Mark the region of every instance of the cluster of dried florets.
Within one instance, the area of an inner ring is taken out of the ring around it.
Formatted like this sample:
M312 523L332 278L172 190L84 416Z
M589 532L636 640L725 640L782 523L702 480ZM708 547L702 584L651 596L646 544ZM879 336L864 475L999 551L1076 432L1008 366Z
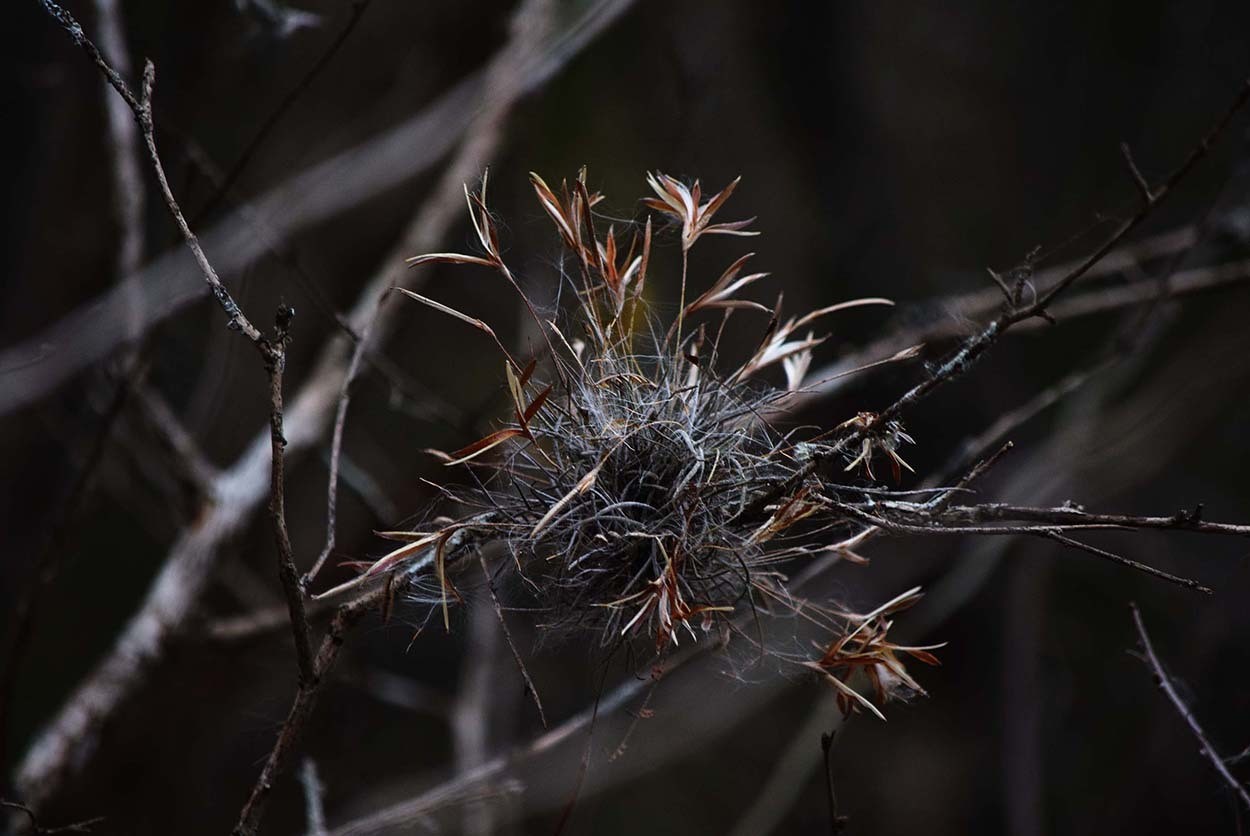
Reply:
M643 203L680 227L682 266L680 304L671 323L658 324L642 299L652 250L652 218L637 226L626 247L612 227L600 238L591 209L602 197L587 190L584 173L556 191L535 174L531 182L576 268L570 281L576 302L560 323L541 317L504 262L483 188L466 196L482 255L439 253L414 257L410 263L452 262L497 270L521 295L543 334L546 349L529 362L516 361L484 322L413 292L407 296L491 335L501 352L513 410L509 423L442 459L472 471L469 486L442 488L457 515L435 519L425 530L383 533L405 543L372 565L365 575L433 570L445 623L450 600L460 597L451 575L464 556L492 547L506 554L504 566L534 598L547 626L593 629L606 645L648 636L658 651L711 632L720 640L737 631L740 617L762 611L792 613L800 606L787 588L786 563L826 552L860 523L828 498L840 491L812 467L813 454L826 451L818 438L801 440L766 421L803 382L814 348L824 340L812 330L819 318L855 306L892 304L884 298L856 299L783 320L779 302L771 308L738 295L767 273L744 273L749 254L736 260L699 294L687 302L687 253L704 234L752 235L744 222L713 223L738 181L704 202L697 182L689 187L663 174L647 177L656 196ZM833 680L847 708L866 703L844 682L862 670L881 698L918 690L885 640L886 616L910 605L919 596L913 590L865 617L803 604L805 616L828 631L813 660L801 660ZM762 312L758 343L743 362L722 370L717 345L726 320L738 308ZM895 449L910 437L893 421L886 430L863 434L849 465L869 467L874 454L905 466ZM762 373L777 368L785 385L769 385ZM708 313L721 314L716 328L709 327ZM923 650L900 648L932 662Z

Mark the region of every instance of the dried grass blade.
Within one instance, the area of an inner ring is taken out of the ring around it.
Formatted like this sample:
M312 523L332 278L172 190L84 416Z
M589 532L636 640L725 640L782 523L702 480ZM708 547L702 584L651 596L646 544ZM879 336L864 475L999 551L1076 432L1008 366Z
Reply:
M398 287L394 288L409 297L425 305L462 321L480 330L494 338L496 337L494 331L486 323L439 302L423 296L405 288Z
M606 455L595 467L579 480L577 484L548 510L535 526L529 535L532 537L537 536L555 516L575 498L593 486L606 459Z
M880 297L866 297L839 303L823 308L812 311L800 318L791 326L791 330L796 330L820 317L842 310L863 306L876 305L891 306L895 304L892 300Z
M444 464L450 466L469 461L512 438L525 435L524 431L518 428L506 428L490 434L476 442L452 454L452 459Z
M471 264L495 268L495 261L485 258L456 253L430 253L405 259L406 263L411 267L427 263L438 263Z

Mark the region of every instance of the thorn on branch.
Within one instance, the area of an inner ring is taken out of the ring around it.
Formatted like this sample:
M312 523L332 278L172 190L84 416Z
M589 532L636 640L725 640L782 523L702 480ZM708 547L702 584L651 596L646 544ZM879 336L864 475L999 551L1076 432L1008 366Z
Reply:
M1183 509L1177 512L1174 519L1178 526L1194 526L1201 522L1204 508L1203 503L1198 503L1192 511L1187 511Z
M991 268L987 267L986 271L1000 289L1003 294L1007 304L1014 307L1015 301L1013 293L1001 275Z
M295 309L291 306L285 303L281 303L278 308L275 315L275 328L276 338L279 343L285 345L289 338L289 333L295 314Z
M1232 766L1237 765L1249 759L1250 759L1250 746L1249 746L1235 755L1230 756L1223 759L1225 764Z
M1158 197L1152 190L1148 182L1136 164L1129 146L1127 142L1121 142L1120 148L1130 174L1146 206L1151 206L1157 201Z

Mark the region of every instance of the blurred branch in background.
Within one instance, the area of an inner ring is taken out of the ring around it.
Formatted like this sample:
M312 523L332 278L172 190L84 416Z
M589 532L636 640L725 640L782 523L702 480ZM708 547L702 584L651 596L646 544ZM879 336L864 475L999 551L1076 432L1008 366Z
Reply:
M388 289L425 280L405 272L401 259L428 250L444 250L457 229L463 188L494 160L523 158L520 166L588 161L607 184L657 157L673 170L706 173L727 163L752 169L746 179L788 199L763 243L792 276L786 304L880 279L881 293L903 298L970 286L967 267L995 242L1039 233L1018 220L981 224L969 213L967 244L935 259L916 251L918 272L896 270L888 252L843 265L848 233L817 254L833 220L906 208L899 183L847 181L862 160L833 141L866 105L838 99L861 87L900 127L926 124L926 104L940 101L942 120L961 127L945 139L981 148L970 136L990 124L1002 126L1002 151L1028 156L1013 131L1025 108L997 101L985 114L967 110L970 60L1013 66L1004 53L960 49L960 33L922 23L892 31L902 52L882 52L870 32L862 56L835 52L827 69L809 46L860 40L866 17L882 13L849 10L823 17L810 8L746 12L734 5L652 6L506 132L511 111L632 5L627 0L520 0L505 34L498 8L423 10L418 27L403 26L412 55L377 61L376 30L414 22L398 7L375 3L357 31L367 0L308 13L271 2L238 1L239 14L183 10L160 23L148 9L126 9L135 44L149 50L157 32L170 114L197 136L183 136L191 179L209 181L191 225L227 206L203 239L225 292L247 305L251 295L298 287L322 318L317 339L298 344L321 350L292 364L297 387L280 424L258 433L258 415L234 414L251 366L231 362L237 340L215 328L210 352L200 350L200 310L156 332L154 327L202 296L189 262L179 251L143 265L143 176L137 163L128 172L118 150L141 151L127 104L110 93L105 124L109 208L119 234L94 245L124 281L83 307L104 282L66 283L61 298L47 289L36 296L46 308L0 353L0 414L16 426L42 398L58 394L38 411L72 468L31 583L45 584L63 561L57 603L81 606L75 584L91 589L104 604L69 618L40 618L36 634L43 670L17 677L28 644L34 596L17 595L16 628L0 674L0 722L25 737L55 700L70 696L29 751L19 778L27 801L47 822L109 812L111 826L143 828L129 817L136 801L155 816L202 811L187 832L220 832L268 752L236 832L251 834L270 805L267 832L387 833L434 826L480 834L547 832L576 782L580 795L577 823L602 833L665 828L754 832L829 829L823 794L815 791L819 732L828 731L833 709L802 696L811 687L704 651L705 644L665 660L651 676L627 663L619 686L600 694L584 681L585 648L557 646L519 614L511 634L485 558L452 642L438 630L422 637L431 581L402 574L337 608L330 599L308 600L319 569L344 553L359 559L369 528L392 527L429 495L418 450L497 414L498 392L464 397L479 389L478 356L411 350ZM1209 654L1204 688L1239 687L1238 610L1224 604L1243 585L1244 539L1173 550L1168 537L1138 537L1132 560L1104 548L1127 527L1247 536L1250 526L1206 521L1238 516L1244 497L1229 462L1242 453L1238 393L1249 373L1240 303L1250 285L1245 189L1225 184L1226 197L1199 220L1135 242L1109 238L1101 254L1041 270L1091 233L1120 225L1122 236L1161 196L1126 149L1117 187L1140 203L992 280L993 287L900 305L887 330L853 330L836 338L847 348L786 406L808 410L800 419L828 427L861 406L835 398L861 387L861 403L893 402L898 381L952 379L967 363L940 362L984 336L983 326L1029 312L1038 317L1010 323L1021 338L999 341L993 365L908 417L922 473L933 474L915 492L866 487L854 473L828 498L855 520L830 551L784 568L795 573L800 606L887 599L896 589L924 584L930 593L899 627L920 636L946 623L942 637L963 649L935 674L934 699L883 727L856 723L825 774L837 776L840 811L830 789L834 828L848 812L858 827L909 821L936 833L989 828L1026 836L1088 816L1090 828L1106 824L1093 803L1064 793L1083 792L1091 774L1108 774L1090 798L1113 791L1120 819L1139 823L1139 800L1189 777L1180 759L1163 757L1161 724L1153 723L1154 757L1142 756L1111 776L1105 758L1123 756L1106 715L1117 710L1119 673L1084 670L1082 711L1076 718L1062 677L1074 675L1054 634L1075 625L1081 630L1070 656L1092 655L1101 617L1130 595L1191 612L1185 593L1094 562L1054 560L1055 540L1189 585L1209 585L1222 594L1202 602L1201 619L1172 618L1169 628ZM1107 101L1086 109L1089 120L1172 154L1201 107L1180 111L1159 90L1181 59L1160 60L1154 87L1110 85L1133 104L1117 111ZM1102 160L1096 131L1071 123L1056 138L1054 161L1017 162L964 152L962 176L1017 171L1033 181L1067 174L1082 189L1099 187L1072 159ZM282 448L307 471L291 481L294 548L278 526L287 604L272 581L261 503L282 498ZM296 696L284 722L276 720L291 691L289 647L257 640L291 630L293 602L326 634L316 660L306 654ZM98 42L107 56L126 58L118 0L97 0ZM236 92L238 113L256 112L227 126L203 118L259 65L276 83ZM901 83L900 63L960 78L955 95L930 96ZM848 376L849 371L922 344L937 362ZM773 618L758 626L759 641L807 650L806 630ZM414 88L427 107L384 114L372 95L380 78L412 101ZM927 198L944 192L942 161L901 167ZM786 33L785 55L762 54L741 23ZM552 272L550 248L515 255L535 275L517 277L533 287ZM58 413L60 402L87 405L92 439ZM111 649L57 633L106 623ZM382 216L405 218L408 184L420 182L422 200L396 235ZM318 78L327 101L294 110L290 104ZM1216 760L1180 689L1167 694ZM1236 741L1241 721L1206 716L1209 731ZM167 794L152 790L175 762L188 776ZM879 121L862 130L873 145L902 128ZM371 368L393 394L390 405L364 386ZM435 417L449 426L412 432L405 416ZM1171 225L1197 214L1184 202L1156 220ZM1113 68L1122 57L1101 49L1087 73ZM665 264L658 265L653 311L665 307ZM909 535L907 560L892 560L890 536ZM1009 438L1018 443L1006 465L984 474ZM78 538L107 559L72 562ZM203 148L244 148L219 168ZM367 51L369 87L360 86L353 51ZM63 385L91 369L89 399ZM595 210L594 224L623 223L618 207ZM1132 517L1094 512L1105 507L1164 512ZM471 50L447 35L465 19ZM331 109L331 93L351 92L352 107ZM549 728L533 680L540 682L555 726ZM255 264L267 267L263 286L245 275ZM204 55L177 47L192 32ZM1224 87L1204 76L1204 102ZM84 665L101 656L98 666L71 691ZM299 780L275 780L304 760ZM821 143L815 167L806 131ZM1001 758L1000 769L985 769L986 758Z
M50 535L27 574L4 629L5 642L0 659L0 766L8 763L7 749L9 708L19 671L23 663L42 594L58 574L70 528L81 507L104 456L115 426L144 373L136 341L140 339L143 298L132 291L126 300L127 323L124 341L108 376L114 391L95 431L87 457L58 508L54 512L49 527ZM124 99L115 94L107 77L99 81L106 117L105 143L110 159L112 210L118 232L114 276L119 282L139 269L146 252L145 193L141 162L141 140L136 119ZM99 40L113 59L119 77L132 78L132 63L123 32L117 0L95 0L95 10Z
M316 674L311 653L311 635L297 578L286 520L285 499L283 416L283 379L290 322L295 312L287 306L280 306L276 317L274 338L267 338L253 325L220 281L189 226L171 189L156 144L152 107L155 67L150 61L146 62L139 97L135 96L125 79L108 63L71 14L50 0L44 0L43 5L48 14L64 28L76 44L83 48L131 111L134 121L142 134L148 157L167 206L213 295L226 314L228 327L243 334L257 349L269 378L271 463L269 489L269 509L279 553L279 573L286 594L302 688L311 687ZM98 705L90 701L80 711L98 710Z
M549 39L528 49L524 54L508 53L510 73L505 87L496 90L500 75L488 67L463 80L401 124L309 168L250 201L250 211L237 210L202 234L205 249L215 254L215 264L223 275L236 276L272 248L270 236L280 241L350 209L421 174L440 161L474 125L480 126L520 97L536 91L629 8L633 0L594 0L577 13ZM196 271L181 252L171 251L154 260L141 273L129 276L116 289L84 305L30 341L0 353L0 367L8 378L0 394L0 416L40 399L84 367L103 358L124 339L134 290L144 299L144 330L203 297ZM359 332L369 319L377 292L362 293L346 321ZM271 233L261 237L249 217L253 213L266 221ZM479 175L487 161L483 161L461 184Z
M169 638L180 630L212 577L219 545L241 529L268 494L271 434L258 435L235 463L223 471L215 486L216 503L179 537L141 607L109 653L32 746L19 770L19 785L33 803L52 796L67 777L85 763L104 723L144 680L152 665L162 657ZM593 5L552 41L522 25L516 28L517 35L497 54L484 77L492 85L482 108L474 115L460 151L356 303L349 321L356 331L370 326L381 295L404 278L403 259L412 253L436 248L460 210L463 185L485 167L498 143L502 122L515 101L551 76L581 46L615 19L628 3L612 0ZM284 428L287 456L304 451L320 439L342 393L342 383L349 365L346 340L339 338L328 345L310 376L285 409ZM341 182L360 182L360 178L342 178L339 173L324 181L320 176L304 182L306 186L319 181L335 183L335 195L342 197ZM372 326L376 341L384 339L392 319L380 313ZM411 164L413 147L431 150L431 144L404 137L404 156ZM292 219L291 205L284 207L284 218ZM371 166L379 159L368 153ZM239 253L227 246L222 252Z
M322 784L314 761L310 758L305 758L301 764L299 775L304 791L306 804L307 836L327 836L324 806L324 794L325 788Z
M464 656L461 661L460 684L451 717L455 771L462 773L475 769L488 760L490 752L496 748L492 733L492 710L498 704L512 699L499 682L503 646L499 625L492 607L483 600L477 600L470 611ZM490 836L496 829L492 807L489 803L474 801L464 805L460 832L468 836Z

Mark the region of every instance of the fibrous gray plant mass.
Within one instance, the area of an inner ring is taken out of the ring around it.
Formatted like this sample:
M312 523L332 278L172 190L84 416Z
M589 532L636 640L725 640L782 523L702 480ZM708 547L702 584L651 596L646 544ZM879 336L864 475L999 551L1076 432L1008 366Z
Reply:
M487 333L500 349L513 410L508 424L454 453L441 455L445 464L469 469L468 483L441 488L455 515L436 518L425 530L384 532L404 544L370 566L365 575L433 570L445 624L451 602L459 597L453 575L465 556L491 549L505 556L498 564L531 592L547 627L593 630L605 644L648 637L659 651L709 632L727 640L742 615L764 611L798 612L829 632L820 659L789 659L827 673L847 703L871 706L833 674L866 670L879 695L919 691L884 639L885 615L910 605L917 596L910 591L866 617L792 600L781 567L785 561L831 551L857 559L843 541L856 521L834 499L838 490L815 464L835 460L870 471L873 456L885 455L896 473L904 463L896 448L909 439L896 421L872 430L870 416L857 416L828 434L801 441L770 424L802 384L819 338L810 328L822 316L855 306L892 304L880 298L857 299L783 320L780 299L772 309L738 295L766 273L744 273L749 255L737 259L693 299L687 299L688 252L703 234L751 235L744 222L713 223L737 181L704 202L698 182L689 187L662 174L647 178L656 196L643 202L680 227L682 266L679 307L671 323L658 322L644 298L652 244L652 220L634 228L627 249L612 227L599 236L592 209L601 197L588 191L583 174L557 191L532 174L533 185L575 265L572 313L559 323L543 317L523 293L500 252L495 223L485 203L485 187L466 196L482 254L435 253L410 259L412 263L446 262L490 267L516 289L543 334L543 350L525 364L514 359L485 322L408 290L405 295ZM743 308L758 318L758 343L737 366L722 364L717 343L730 314ZM763 373L780 369L786 385L769 385ZM931 662L922 648L900 648Z

